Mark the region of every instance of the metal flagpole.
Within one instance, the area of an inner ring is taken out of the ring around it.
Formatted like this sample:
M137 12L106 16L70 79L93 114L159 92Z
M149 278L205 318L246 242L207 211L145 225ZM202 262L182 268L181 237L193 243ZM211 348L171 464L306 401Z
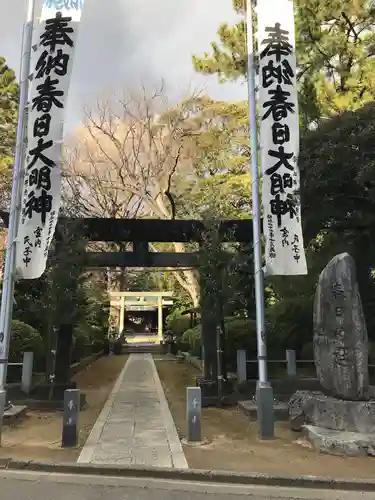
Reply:
M3 417L6 405L6 380L12 316L14 283L15 279L15 255L19 216L21 204L25 146L25 136L27 113L29 82L35 7L35 0L28 0L27 17L23 29L20 81L20 94L15 157L13 171L13 178L9 218L7 246L5 259L0 314L0 443Z
M247 78L248 86L248 97L251 145L252 201L253 239L255 288L256 308L257 334L258 376L256 395L259 430L260 439L272 439L274 435L273 392L272 388L268 381L267 370L267 353L264 308L264 283L262 263L261 228L260 202L259 195L258 150L255 85L254 51L252 17L252 0L247 0L246 10L247 14L248 72Z

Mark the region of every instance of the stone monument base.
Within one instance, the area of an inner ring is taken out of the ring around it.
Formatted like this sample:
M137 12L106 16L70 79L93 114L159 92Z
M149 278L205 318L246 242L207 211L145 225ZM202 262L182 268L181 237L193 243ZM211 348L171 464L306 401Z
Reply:
M375 456L375 435L353 432L349 432L327 429L316 426L306 425L303 427L308 440L314 447L318 451L332 455L349 456L353 457L358 456L366 457L367 456Z
M339 399L325 395L321 392L301 391L297 391L291 398L289 402L289 419L291 424L291 428L296 431L301 431L305 424L331 430L369 434L375 435L375 400L365 401L350 401Z

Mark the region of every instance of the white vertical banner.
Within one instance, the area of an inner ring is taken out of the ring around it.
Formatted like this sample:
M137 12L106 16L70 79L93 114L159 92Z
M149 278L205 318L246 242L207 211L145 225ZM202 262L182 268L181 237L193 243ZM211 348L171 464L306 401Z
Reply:
M292 0L261 0L257 6L258 22L259 83L260 152L262 175L263 229L266 241L266 272L270 275L307 275L307 268L301 222L301 208L299 192L300 186L300 176L298 164L299 148L299 120L296 69L294 14Z
M45 272L49 248L56 228L61 198L61 176L60 169L63 135L63 127L66 111L66 106L79 23L81 17L84 0L44 0L37 38L33 48L34 52L32 59L32 80L29 96L29 104L27 124L27 148L24 168L25 174L22 196L22 204L17 239L16 265L17 277L21 279L37 279Z

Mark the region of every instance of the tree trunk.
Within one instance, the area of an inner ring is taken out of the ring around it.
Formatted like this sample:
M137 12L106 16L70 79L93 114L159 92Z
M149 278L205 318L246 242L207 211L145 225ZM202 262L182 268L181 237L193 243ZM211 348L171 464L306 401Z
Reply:
M61 384L65 384L69 383L70 375L71 356L73 337L73 327L71 324L65 325L63 324L59 326L57 342L56 365L55 371L56 379L56 383Z
M203 351L203 355L204 371L203 375L205 380L217 381L218 372L217 361L217 336L216 329L215 306L215 300L214 295L210 293L209 286L203 275L200 279L201 289L201 296L200 300L201 312L201 339Z

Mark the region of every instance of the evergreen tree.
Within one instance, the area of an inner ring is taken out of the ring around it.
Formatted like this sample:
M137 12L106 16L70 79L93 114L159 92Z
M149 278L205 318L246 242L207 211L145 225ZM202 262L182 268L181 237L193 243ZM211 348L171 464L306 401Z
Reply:
M342 111L358 109L375 98L375 10L367 0L295 0L296 44L301 115L307 123L336 115ZM221 24L218 32L220 43L215 42L211 44L211 54L205 53L203 57L194 56L193 61L196 70L206 74L217 74L221 81L238 79L246 75L246 22L242 20L236 25ZM243 0L233 0L233 6L239 14L245 15Z
M13 163L14 153L16 138L16 130L18 111L18 84L17 84L14 71L7 66L5 59L0 57L0 172L4 171L4 169L8 169Z

